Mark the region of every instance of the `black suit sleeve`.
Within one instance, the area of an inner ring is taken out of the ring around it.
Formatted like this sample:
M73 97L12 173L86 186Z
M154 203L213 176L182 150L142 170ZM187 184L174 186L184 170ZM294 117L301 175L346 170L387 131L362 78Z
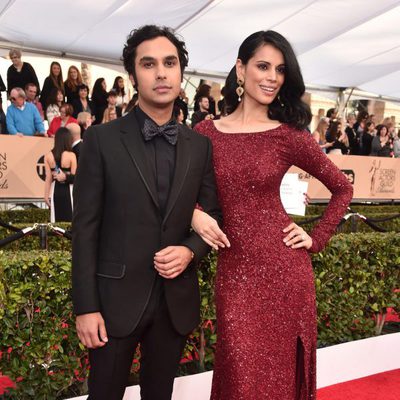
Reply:
M207 137L207 157L204 169L203 178L198 197L197 202L207 214L216 219L219 225L222 226L222 212L218 200L213 164L212 145L209 139ZM186 246L194 252L193 264L197 264L210 250L210 246L205 243L198 234L192 231L187 239L183 241L182 245Z
M104 188L102 159L96 129L92 127L88 129L79 159L79 166L75 179L73 192L74 206L72 229L72 293L74 308L76 315L99 311L100 307L96 281L96 269L98 253L98 241L103 209L103 194Z

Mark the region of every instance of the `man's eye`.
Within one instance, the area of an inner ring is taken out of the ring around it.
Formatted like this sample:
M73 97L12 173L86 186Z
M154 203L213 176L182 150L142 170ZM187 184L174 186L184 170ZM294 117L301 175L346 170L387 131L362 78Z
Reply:
M148 62L143 64L145 68L150 68L155 64L152 62Z

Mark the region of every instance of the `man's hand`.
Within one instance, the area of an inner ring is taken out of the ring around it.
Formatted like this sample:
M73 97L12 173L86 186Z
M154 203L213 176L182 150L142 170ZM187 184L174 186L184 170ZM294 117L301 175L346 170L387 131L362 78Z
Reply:
M188 247L184 246L168 246L155 254L154 260L154 264L156 269L162 277L168 279L172 279L176 277L182 273L187 267L193 257L193 253Z
M102 347L107 343L108 339L104 321L99 311L94 313L83 314L76 317L76 327L78 336L83 345L91 349Z

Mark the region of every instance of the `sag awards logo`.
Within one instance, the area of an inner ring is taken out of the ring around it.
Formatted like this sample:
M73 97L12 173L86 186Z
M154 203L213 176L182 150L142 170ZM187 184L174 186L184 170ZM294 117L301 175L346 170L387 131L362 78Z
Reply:
M42 181L45 181L46 176L45 169L44 155L42 155L38 160L36 166L36 168L37 174Z
M374 160L371 166L369 171L370 179L370 192L371 196L375 196L380 194L393 193L395 192L396 170L391 168L381 168L381 160Z
M7 163L7 153L0 153L0 190L4 190L8 189L8 182L6 178L5 177L6 172L8 168Z

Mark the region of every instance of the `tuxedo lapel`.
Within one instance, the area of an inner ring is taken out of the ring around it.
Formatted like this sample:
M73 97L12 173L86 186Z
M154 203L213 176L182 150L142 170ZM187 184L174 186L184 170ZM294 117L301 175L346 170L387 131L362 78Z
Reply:
M159 208L157 189L154 173L153 173L146 156L145 144L141 136L141 133L134 112L130 112L126 117L121 119L121 139L139 173L144 184L151 196L156 206Z
M176 146L176 157L175 170L171 188L170 191L163 223L166 221L176 202L181 190L188 171L189 169L191 156L190 153L190 138L188 134L183 127L179 126L179 133L178 140Z

